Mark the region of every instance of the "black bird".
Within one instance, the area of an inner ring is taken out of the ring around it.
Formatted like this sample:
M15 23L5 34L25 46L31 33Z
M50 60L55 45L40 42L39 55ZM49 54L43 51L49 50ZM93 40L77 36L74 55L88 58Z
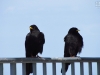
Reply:
M81 53L83 46L83 37L77 32L81 30L78 30L78 28L74 27L73 27L69 29L68 33L64 38L65 45L64 50L64 57L76 57L78 53ZM68 66L71 64L69 63L65 63L65 72L67 72L68 68ZM61 72L62 74L62 69Z
M45 38L43 32L40 32L40 31L36 25L31 25L30 28L30 32L26 35L25 44L26 58L33 57L39 57L38 54L38 53L42 54L43 50L43 46L45 42ZM32 67L32 63L26 63L26 75L28 75L33 72Z

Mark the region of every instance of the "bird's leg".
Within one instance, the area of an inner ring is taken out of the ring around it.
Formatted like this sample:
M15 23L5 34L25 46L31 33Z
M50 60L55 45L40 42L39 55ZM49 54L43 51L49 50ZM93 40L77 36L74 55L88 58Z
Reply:
M76 57L76 55L72 55L70 52L70 57Z
M32 54L31 57L33 57Z
M79 57L81 57L76 55L74 56L74 55L70 55L70 57Z
M31 57L33 57L33 55L31 53Z
M70 57L77 57L75 55L71 55L70 53Z
M70 57L74 57L76 56L72 56Z
M34 56L31 54L32 59L33 57L37 57L35 56Z

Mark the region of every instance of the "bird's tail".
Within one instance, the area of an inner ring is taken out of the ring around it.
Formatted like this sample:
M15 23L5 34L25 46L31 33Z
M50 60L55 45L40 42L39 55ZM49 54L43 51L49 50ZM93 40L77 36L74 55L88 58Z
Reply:
M65 72L67 72L68 68L70 64L71 63L65 63ZM61 72L62 74L62 70L61 68Z
M32 73L32 63L26 63L26 75L30 75L28 74Z

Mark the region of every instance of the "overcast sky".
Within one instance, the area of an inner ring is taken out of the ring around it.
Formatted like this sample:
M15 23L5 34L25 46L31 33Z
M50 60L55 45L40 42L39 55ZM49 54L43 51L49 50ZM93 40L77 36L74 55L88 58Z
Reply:
M64 49L64 43L63 39L66 34L71 27L76 27L80 30L80 34L83 36L84 42L84 47L81 54L78 56L83 57L99 57L100 55L100 41L99 43L100 35L99 31L100 32L99 28L100 24L100 7L96 5L96 2L100 0L1 0L0 3L0 46L1 51L0 52L0 58L9 57L13 58L18 57L18 58L23 57L25 57L25 49L24 45L25 39L26 34L29 32L29 26L32 24L36 24L39 28L45 35L45 38L46 42L45 42L43 54L39 56L46 57L63 57ZM4 68L4 75L10 75L9 72L10 72L8 63L6 64ZM51 64L48 64L47 68L48 70L48 75L52 75L52 69ZM57 75L61 75L60 70L61 68L61 64L57 64ZM21 75L22 71L21 70L21 66L22 65L18 64L17 70L18 73L16 74ZM42 69L41 64L38 64L38 75L39 75L42 73ZM89 65L85 64L85 75L89 74L88 73L88 66ZM79 64L77 64L76 73L76 75L80 75L79 70ZM96 70L96 65L94 62L93 66L93 70ZM70 67L69 69L66 75L70 75ZM96 71L93 71L93 75L96 75Z

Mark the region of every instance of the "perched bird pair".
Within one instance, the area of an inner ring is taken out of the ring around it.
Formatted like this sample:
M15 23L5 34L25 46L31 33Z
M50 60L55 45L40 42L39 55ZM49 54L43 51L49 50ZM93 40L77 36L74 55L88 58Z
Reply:
M30 32L27 34L25 42L26 57L26 58L29 57L39 57L38 54L39 53L41 53L42 55L43 50L43 46L45 42L45 38L43 33L41 32L40 31L36 25L31 25L30 28ZM75 27L73 27L69 29L68 33L64 38L65 45L64 52L64 57L76 57L77 55L77 53L81 53L83 45L83 40L82 36L78 33L79 30ZM32 63L27 63L26 66L26 75L30 75L28 74L32 73ZM65 63L65 72L67 72L68 68L68 66L71 64L69 63ZM61 72L62 74L62 69Z

